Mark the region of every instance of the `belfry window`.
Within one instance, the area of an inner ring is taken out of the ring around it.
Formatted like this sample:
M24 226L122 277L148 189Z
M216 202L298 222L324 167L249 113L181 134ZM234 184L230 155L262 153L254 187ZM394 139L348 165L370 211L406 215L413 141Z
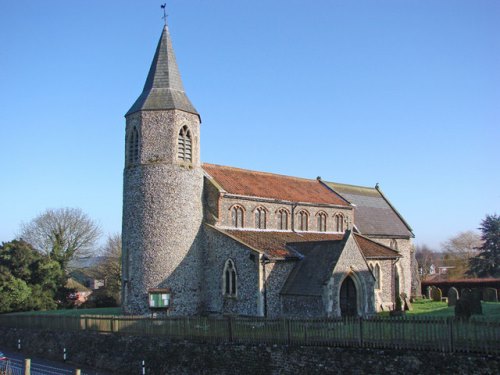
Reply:
M327 216L325 212L319 212L317 216L317 225L318 231L322 232L326 232L326 224Z
M287 230L288 228L288 211L284 209L279 209L277 212L277 226L279 230Z
M229 297L236 297L237 293L237 275L235 267L233 261L230 259L228 259L225 264L225 265L222 277L223 279L223 295Z
M340 233L344 232L344 217L342 214L338 214L336 215L335 216L335 228L336 232L340 232Z
M303 210L298 213L298 229L301 231L307 231L308 229L308 222L309 216L307 212Z
M192 144L191 133L187 126L183 126L180 130L178 137L178 159L185 161L192 162Z
M266 210L262 207L258 207L255 211L255 227L259 229L266 229Z
M232 226L236 228L243 228L244 224L243 218L244 216L244 212L242 207L238 206L234 206L231 208L231 212Z
M128 144L128 161L130 164L137 163L139 159L139 135L136 127L134 126L131 131L129 135Z

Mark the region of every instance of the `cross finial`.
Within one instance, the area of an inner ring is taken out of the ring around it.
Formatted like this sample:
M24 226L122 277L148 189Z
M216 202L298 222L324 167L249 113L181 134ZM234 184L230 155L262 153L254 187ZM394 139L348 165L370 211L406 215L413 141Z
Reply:
M165 26L167 26L167 18L168 16L166 12L166 3L165 3L161 5L161 7L163 10L163 15L162 19L164 19Z

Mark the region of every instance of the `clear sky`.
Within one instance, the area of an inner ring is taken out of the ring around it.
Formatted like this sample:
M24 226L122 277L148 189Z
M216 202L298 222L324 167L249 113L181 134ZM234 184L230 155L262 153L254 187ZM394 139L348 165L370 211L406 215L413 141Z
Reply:
M439 248L440 243L459 232L476 228L486 214L500 213L500 0L367 0L363 1L303 0L171 0L167 2L170 31L187 94L202 117L201 151L202 161L309 178L369 186L378 184L414 229L417 243ZM0 169L0 242L14 239L22 222L27 222L47 208L79 207L101 225L106 234L121 231L122 177L124 158L124 115L141 92L162 28L160 1L107 0L63 1L1 0L0 5Z

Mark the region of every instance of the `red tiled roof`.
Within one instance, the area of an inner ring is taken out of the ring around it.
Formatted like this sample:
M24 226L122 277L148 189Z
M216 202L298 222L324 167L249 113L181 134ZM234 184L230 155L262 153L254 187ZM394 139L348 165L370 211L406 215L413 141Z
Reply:
M305 242L333 240L342 240L343 234L303 233L270 231L252 231L225 229L216 228L217 230L234 238L238 241L263 253L271 259L283 259L300 257L300 255L291 249L286 247L286 243L301 242Z
M350 206L346 201L319 182L320 181L255 171L204 163L203 168L226 192L237 195L249 196L297 202Z
M354 237L358 245L366 258L397 258L402 256L398 252L386 246L372 240L368 238L355 233Z

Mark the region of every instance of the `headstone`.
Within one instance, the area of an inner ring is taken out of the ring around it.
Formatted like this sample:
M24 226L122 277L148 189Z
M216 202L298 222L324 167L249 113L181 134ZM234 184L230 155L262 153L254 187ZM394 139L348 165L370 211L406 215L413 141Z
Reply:
M431 297L433 301L437 302L441 302L442 298L442 292L439 288L435 287L434 287L431 292Z
M432 295L432 290L433 286L428 286L426 289L426 295L428 299L431 299Z
M498 302L498 293L496 289L494 288L485 288L483 291L483 295L484 301L489 302Z
M469 297L470 299L471 309L471 313L474 314L482 314L481 295L482 294L480 289L472 289L472 291Z
M411 311L413 310L412 305L410 299L411 298L406 297L403 299L404 305L404 310L407 311Z
M457 289L455 287L451 287L448 291L448 306L455 306L459 298L459 294Z
M471 289L467 288L463 288L461 291L461 295L460 293L461 298L465 298L471 295L472 292Z

